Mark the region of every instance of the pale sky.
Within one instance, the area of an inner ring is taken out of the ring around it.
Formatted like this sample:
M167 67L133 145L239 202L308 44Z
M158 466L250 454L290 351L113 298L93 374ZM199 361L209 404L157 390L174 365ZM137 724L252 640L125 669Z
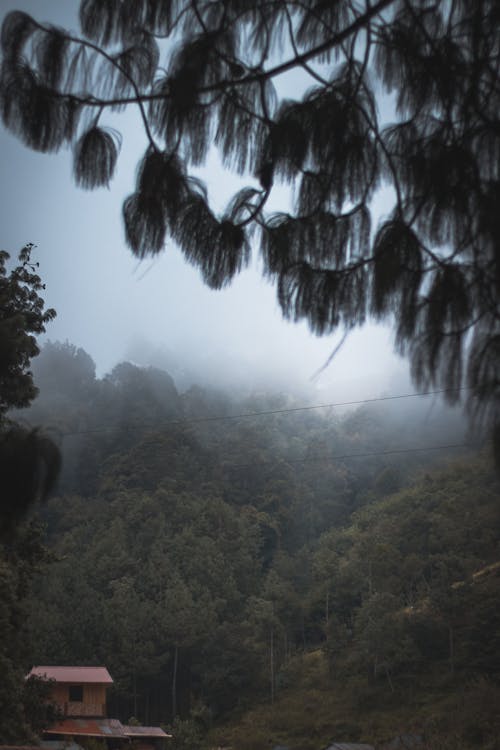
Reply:
M134 190L135 167L146 146L137 116L127 113L107 122L123 132L123 143L117 171L110 188L89 192L78 189L72 180L70 153L48 154L33 153L0 126L1 178L1 247L13 255L27 242L36 243L41 276L46 284L46 305L57 309L57 319L48 326L47 337L53 340L67 340L83 348L94 358L101 376L122 359L132 357L141 364L168 364L174 376L185 369L193 374L194 381L225 384L236 378L246 387L262 389L265 384L285 389L289 384L302 390L311 387L311 378L324 363L342 336L342 330L334 336L318 338L310 334L306 325L283 321L273 288L260 277L257 261L226 289L214 292L204 285L197 269L187 265L179 250L169 241L162 255L138 263L125 245L121 213L123 198ZM312 387L327 398L363 398L406 388L408 364L393 354L390 333L382 327L368 326L352 334L330 366L315 379ZM8 10L19 9L32 13L37 19L76 29L77 0L0 0L0 21ZM223 173L214 154L200 174L206 180L214 209L223 207L235 186L234 177ZM287 210L285 195L276 199L272 209ZM380 213L389 208L382 194L377 202ZM299 81L287 80L282 85L299 86Z

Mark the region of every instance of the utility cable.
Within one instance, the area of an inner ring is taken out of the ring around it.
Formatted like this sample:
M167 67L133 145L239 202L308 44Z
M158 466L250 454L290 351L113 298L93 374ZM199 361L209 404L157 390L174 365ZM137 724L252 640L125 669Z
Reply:
M326 455L314 457L309 457L301 459L288 459L284 457L277 457L272 461L265 461L246 464L233 464L235 465L224 464L222 468L229 469L237 469L258 468L268 466L275 466L280 461L288 464L311 463L324 461L343 460L354 458L361 458L410 453L440 450L473 448L475 446L470 443L454 443L448 444L420 447L393 449L379 451L356 453Z
M431 390L422 392L392 395L364 399L313 405L240 413L233 415L220 415L200 417L175 418L163 420L159 423L151 424L142 423L135 425L119 425L91 428L83 430L67 431L58 431L59 437L67 437L79 435L95 434L117 430L126 431L141 430L149 427L155 430L161 429L163 426L175 424L180 425L229 421L275 415L304 412L320 409L335 408L411 398L459 392L470 389L467 387Z

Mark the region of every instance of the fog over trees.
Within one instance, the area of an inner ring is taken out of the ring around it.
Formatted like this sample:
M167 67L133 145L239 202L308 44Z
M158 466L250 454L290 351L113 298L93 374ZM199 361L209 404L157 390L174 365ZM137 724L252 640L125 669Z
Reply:
M289 748L316 750L333 736L354 740L389 738L408 725L420 727L433 750L448 736L481 738L462 747L487 747L497 725L481 695L496 696L499 665L495 647L498 636L498 480L486 456L466 440L464 419L458 410L444 410L427 397L381 400L344 409L314 408L282 393L259 393L244 398L195 385L182 392L167 372L124 362L99 379L91 355L70 343L47 343L32 365L39 394L31 406L12 415L42 427L61 445L63 467L54 497L1 548L0 569L4 577L2 657L13 675L29 663L107 664L115 680L109 715L175 727L177 748L207 748L230 736L234 747L258 750L285 737ZM28 726L0 720L0 736L19 739ZM465 689L471 703L458 724L451 708ZM273 721L261 716L250 733L245 723L258 708L272 710ZM22 700L18 691L5 693L6 718ZM314 711L290 707L288 700L315 707Z

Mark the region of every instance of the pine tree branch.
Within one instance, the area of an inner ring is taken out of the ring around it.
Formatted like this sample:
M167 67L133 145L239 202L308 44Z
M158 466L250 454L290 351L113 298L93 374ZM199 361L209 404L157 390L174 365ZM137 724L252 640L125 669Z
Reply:
M335 47L340 45L358 31L365 27L376 15L396 2L396 0L379 0L379 2L362 15L357 18L353 23L324 42L308 51L294 56L285 62L266 70L260 70L249 74L238 79L225 79L198 89L196 93L201 94L256 83L276 77L317 57ZM136 95L132 97L101 98L92 96L88 97L83 97L73 94L66 94L75 101L87 106L106 107L123 106L150 102L168 98L168 94L150 94L140 93L134 83ZM110 55L96 45L84 40L68 35L68 40L78 44L86 45L102 55L112 64L123 72ZM47 31L46 27L37 23L36 25L41 29ZM53 92L57 95L63 95L58 92Z
M151 132L143 103L144 99L139 90L135 81L121 65L110 55L103 49L97 45L87 40L68 34L66 36L67 41L90 49L101 56L114 67L128 80L135 92L135 96L131 102L135 103L139 107L146 134L152 148L156 151L159 151ZM72 94L65 94L61 92L54 92L54 94L64 97L68 97L73 101L90 106L101 106L101 108L111 106L107 100L89 99ZM33 24L40 30L50 34L50 29L43 25L33 19Z
M359 30L365 27L373 17L377 15L386 8L393 4L397 0L380 0L377 4L371 8L350 25L336 34L330 39L303 53L295 56L287 61L265 71L262 71L245 76L237 81L222 81L212 85L213 86L200 89L200 93L213 88L225 87L228 85L244 85L266 79L273 78L286 72L326 52L339 45Z

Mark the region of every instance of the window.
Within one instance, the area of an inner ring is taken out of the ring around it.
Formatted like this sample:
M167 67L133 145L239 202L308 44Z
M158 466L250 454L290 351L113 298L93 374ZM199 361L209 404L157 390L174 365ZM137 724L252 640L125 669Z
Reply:
M69 685L69 702L83 702L83 685Z

